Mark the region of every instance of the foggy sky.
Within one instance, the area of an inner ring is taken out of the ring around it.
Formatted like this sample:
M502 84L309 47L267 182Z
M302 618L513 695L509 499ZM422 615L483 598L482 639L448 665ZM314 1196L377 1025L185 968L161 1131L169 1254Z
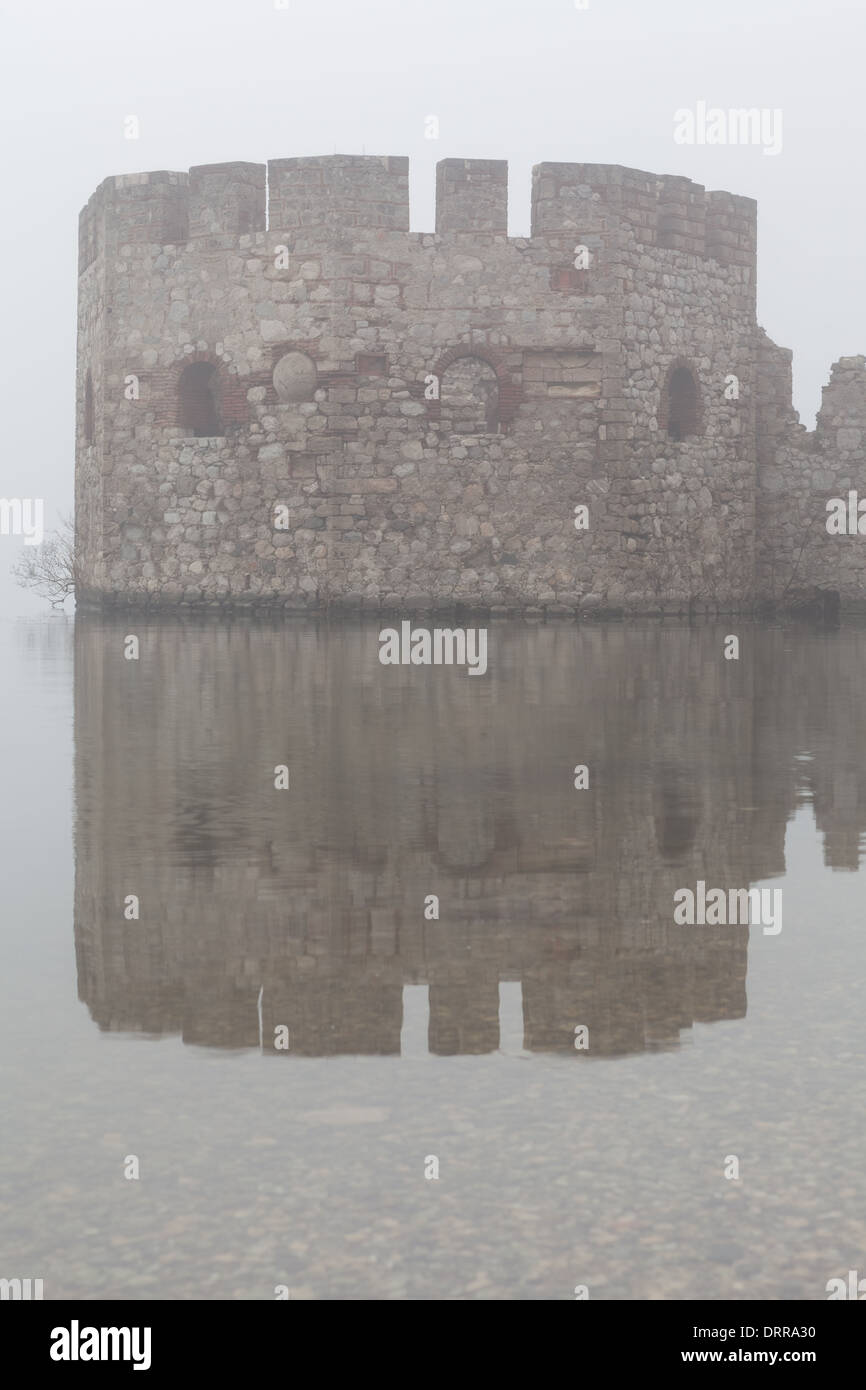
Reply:
M689 177L706 186L756 198L759 204L758 319L774 341L794 350L794 404L810 429L832 364L840 356L866 353L864 190L866 0L591 0L588 11L564 0L297 0L278 10L274 0L76 0L6 0L0 93L5 143L0 356L5 434L0 471L0 497L44 497L47 528L73 506L77 213L108 174L339 152L410 156L411 230L433 230L435 163L445 157L509 159L509 235L529 234L530 167L544 160L611 163ZM784 145L776 157L751 146L682 146L673 142L674 112L701 102L720 107L781 108ZM18 589L8 573L23 541L0 535L0 614L46 612L46 605ZM424 139L425 117L439 119L439 140ZM138 116L140 138L124 138L124 119Z

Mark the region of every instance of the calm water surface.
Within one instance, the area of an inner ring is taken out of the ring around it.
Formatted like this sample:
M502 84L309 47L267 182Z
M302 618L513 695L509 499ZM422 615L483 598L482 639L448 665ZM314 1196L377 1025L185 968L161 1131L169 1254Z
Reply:
M0 1156L0 1276L43 1278L46 1298L273 1299L277 1284L299 1299L570 1299L583 1283L593 1299L824 1299L827 1280L866 1268L864 831L866 827L866 632L738 626L741 660L723 660L725 627L491 625L488 672L380 666L376 625L153 623L145 620L8 622L0 627L4 887L0 942L2 1141ZM711 888L781 888L784 928L675 925L672 895L701 879ZM124 660L123 637L133 631L142 642L139 662ZM278 764L289 766L289 790L273 788ZM590 788L574 790L576 765L588 766ZM140 1180L123 1177L127 1156L138 1156ZM424 918L428 895L439 897L439 920ZM140 899L139 920L124 918L130 894ZM578 1027L589 1029L589 1050L574 1048Z

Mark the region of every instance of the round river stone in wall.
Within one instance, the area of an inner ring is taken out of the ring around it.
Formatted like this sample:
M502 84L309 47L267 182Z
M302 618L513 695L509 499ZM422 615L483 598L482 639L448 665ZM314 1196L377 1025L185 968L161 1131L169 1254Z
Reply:
M273 372L273 382L275 390L280 400L290 402L308 401L312 399L316 388L317 378L316 366L312 359L302 352L292 351L282 356L275 365Z

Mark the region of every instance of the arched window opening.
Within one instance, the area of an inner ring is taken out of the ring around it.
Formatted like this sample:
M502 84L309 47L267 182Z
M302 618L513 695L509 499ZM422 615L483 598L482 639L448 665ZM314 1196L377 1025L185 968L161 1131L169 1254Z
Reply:
M92 445L94 438L94 402L92 378L90 370L88 369L85 380L84 409L84 437L86 445Z
M441 411L440 417L446 430L459 435L497 433L499 428L499 413L498 384L496 374L490 364L478 357L464 356L458 358L447 367L443 375L440 389Z
M220 436L224 433L220 417L219 375L215 365L207 362L190 363L183 370L179 380L180 425L195 437L209 437Z
M667 389L667 433L670 438L677 441L699 433L699 394L696 381L692 373L688 368L680 366L675 369L669 377Z

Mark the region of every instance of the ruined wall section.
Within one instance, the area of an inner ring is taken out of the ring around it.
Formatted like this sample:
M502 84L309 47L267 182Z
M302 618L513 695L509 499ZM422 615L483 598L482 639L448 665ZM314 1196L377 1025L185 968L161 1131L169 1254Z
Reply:
M760 411L757 537L757 579L759 595L778 602L806 601L815 588L837 593L847 609L866 609L866 516L862 532L839 534L828 533L828 501L839 498L849 508L849 493L856 493L852 511L855 527L859 525L858 500L866 500L866 356L843 358L833 365L814 432L807 432L791 407L791 354L764 339L761 349L762 406Z

